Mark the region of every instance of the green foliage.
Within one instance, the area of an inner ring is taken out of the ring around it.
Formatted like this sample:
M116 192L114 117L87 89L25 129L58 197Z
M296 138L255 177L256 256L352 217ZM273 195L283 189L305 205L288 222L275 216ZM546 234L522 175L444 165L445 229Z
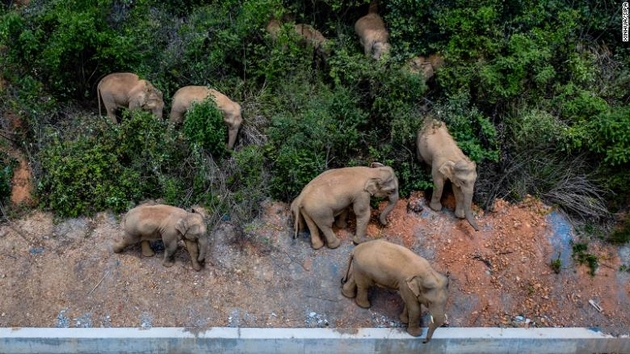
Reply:
M0 149L0 165L4 166L0 171L0 203L5 203L9 199L11 192L11 182L13 175L14 169L17 164L17 160L11 157L4 151Z
M217 158L224 156L229 151L226 149L227 135L227 128L221 112L217 107L213 99L209 97L201 103L194 102L191 108L187 111L184 123L184 133L190 144L197 144L207 150L212 155Z
M561 270L562 264L562 262L560 258L560 254L557 255L559 256L555 259L551 261L550 266L554 272L554 273L559 274Z
M415 136L424 118L431 114L444 121L462 150L479 165L475 201L488 206L497 195L517 200L530 193L583 218L607 219L609 208L621 209L627 206L627 181L630 176L630 92L630 49L619 40L617 2L588 0L535 2L488 0L477 2L463 1L393 0L379 3L393 48L390 59L377 62L364 55L352 25L368 8L370 0L340 0L288 2L281 0L228 0L220 2L182 0L159 3L151 0L35 1L21 10L2 8L0 15L0 66L10 88L1 93L0 111L18 113L24 122L25 139L18 142L31 151L43 206L64 215L78 215L108 208L120 211L142 199L162 197L168 203L182 205L197 202L211 207L214 217L226 216L243 221L256 213L256 203L270 196L287 201L296 196L307 182L326 169L379 161L393 167L399 178L401 196L431 187L430 178L415 154ZM210 85L240 100L246 121L241 130L241 151L225 152L226 127L215 108L200 104L190 112L182 129L173 129L145 114L133 113L115 127L85 112L95 112L95 86L101 77L115 71L136 72L162 90L167 103L177 89L186 85ZM446 63L427 84L421 76L406 73L401 64L411 56L441 53ZM329 39L331 53L324 59L302 42L292 28L295 22L312 24ZM264 29L270 18L281 18L286 25L274 41Z
M274 197L283 200L293 199L310 180L328 168L344 166L348 156L359 147L361 135L358 127L366 121L366 115L357 105L357 98L349 91L341 87L333 91L324 86L301 86L289 81L283 87L282 98L285 111L273 117L267 132L270 140L266 150L272 167L271 184L271 192Z
M85 117L83 131L67 132L67 137L58 132L49 132L51 138L44 146L39 155L43 171L38 187L38 193L43 207L53 210L63 216L77 216L107 209L120 212L130 207L134 201L158 197L164 183L169 181L162 176L178 167L172 163L181 157L177 144L166 129L166 123L157 120L148 112L134 112L129 116L125 116L120 126L112 126L108 120Z
M582 265L586 264L589 268L589 275L594 276L596 271L599 266L599 261L597 256L587 252L589 246L585 243L572 243L573 259Z
M630 242L630 217L626 215L626 216L622 223L616 228L612 231L608 238L608 241L614 244L621 245L625 244Z

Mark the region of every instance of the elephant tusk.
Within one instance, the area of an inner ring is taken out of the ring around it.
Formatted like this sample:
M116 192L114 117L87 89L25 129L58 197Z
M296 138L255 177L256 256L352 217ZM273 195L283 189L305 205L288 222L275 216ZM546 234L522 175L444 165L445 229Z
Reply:
M431 323L433 323L434 325L434 322L435 324L434 319L432 315L430 317Z
M448 316L449 315L445 314L445 322L448 322Z

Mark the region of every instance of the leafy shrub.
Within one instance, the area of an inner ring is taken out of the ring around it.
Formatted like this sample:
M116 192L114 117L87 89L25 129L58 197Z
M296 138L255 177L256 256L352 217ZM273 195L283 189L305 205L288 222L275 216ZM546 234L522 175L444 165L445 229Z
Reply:
M2 166L4 166L0 171L0 203L5 203L9 199L11 192L11 182L13 175L13 171L17 163L15 159L11 157L4 151L0 149L0 161Z
M181 150L175 140L166 129L166 123L158 120L149 112L134 112L124 116L120 125L111 125L108 120L85 117L83 132L79 134L69 132L65 135L51 130L49 133L52 138L43 147L39 154L42 166L42 175L39 182L38 191L43 206L63 216L77 216L107 209L120 212L130 207L132 203L143 199L159 197L165 180L162 176L179 168L174 162L181 159Z
M332 90L324 86L309 86L289 81L284 87L283 98L284 110L272 118L271 124L267 131L269 138L269 144L266 150L271 164L271 192L274 197L283 200L288 200L298 195L304 185L320 173L329 168L344 166L348 155L354 152L359 146L361 135L358 128L366 119L366 115L357 105L357 97L342 87Z
M226 146L227 138L227 128L221 112L212 98L208 98L201 103L194 102L191 108L187 111L184 122L184 133L188 140L192 144L197 144L210 152L210 154L218 158L224 156L227 152Z

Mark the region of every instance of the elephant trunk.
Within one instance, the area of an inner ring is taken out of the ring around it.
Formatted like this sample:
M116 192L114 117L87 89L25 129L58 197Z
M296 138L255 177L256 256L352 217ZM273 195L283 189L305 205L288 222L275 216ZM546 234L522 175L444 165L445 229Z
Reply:
M442 310L429 311L431 320L428 326L428 330L426 338L423 341L423 343L426 343L431 340L433 334L436 329L444 324L446 319L446 316L442 308Z
M205 234L198 239L198 244L199 252L198 261L202 263L205 259L207 249L208 245L208 238Z
M465 217L466 219L469 223L475 230L475 231L479 231L479 228L477 223L472 212L472 193L468 194L466 194L465 201Z
M379 218L380 222L383 226L387 224L387 217L389 214L394 208L399 198L399 194L397 189L396 191L389 195L389 200L388 204L385 208L381 213Z

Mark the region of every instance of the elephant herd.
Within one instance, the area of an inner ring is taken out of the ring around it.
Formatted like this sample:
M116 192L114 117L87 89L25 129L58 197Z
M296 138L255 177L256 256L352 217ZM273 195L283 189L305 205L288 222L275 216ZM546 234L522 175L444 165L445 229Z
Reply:
M327 170L310 181L290 205L294 226L294 238L307 226L312 248L337 248L341 242L332 230L333 224L345 229L350 209L356 217L356 232L353 238L354 248L350 254L341 292L345 297L354 298L357 305L363 308L369 308L368 290L372 285L397 290L405 304L399 319L408 325L407 332L413 336L420 336L422 332L420 325L421 305L429 310L431 322L424 343L429 342L436 328L446 322L445 306L447 301L449 278L431 267L428 261L402 246L382 240L370 240L365 236L371 213L371 197L387 198L388 203L379 216L380 223L386 225L388 216L399 200L399 183L393 168L377 163L368 166L347 167ZM112 245L113 251L118 254L129 245L140 243L143 256L154 256L149 241L162 240L165 248L163 265L170 268L179 240L183 241L191 259L193 270L200 271L205 260L208 243L208 230L205 220L207 215L204 209L196 206L188 210L161 204L143 204L128 211L122 220L123 238ZM441 197L446 180L450 180L456 201L455 216L465 218L475 230L479 228L472 211L472 197L477 176L475 164L460 150L443 122L427 118L418 133L416 145L418 159L429 165L435 186L429 206L436 211L442 210ZM158 118L162 119L164 104L162 93L149 82L131 73L112 73L101 80L98 85L99 114L102 101L110 120L117 122L115 112L118 108L139 109L150 111ZM201 86L187 86L179 89L173 96L169 122L180 125L191 104L210 98L214 100L228 127L228 148L233 149L242 120L241 106L216 90ZM367 15L360 18L354 25L366 55L378 60L390 51L389 36L382 19L372 4ZM326 38L310 25L296 24L293 30L324 57L329 54ZM428 58L418 57L410 63L409 70L418 70L428 79L443 62L439 56L433 55ZM266 27L273 40L277 37L283 25L273 18Z
M146 80L141 79L134 73L112 73L101 79L97 87L97 96L99 108L99 114L101 114L101 101L104 106L108 117L117 124L116 110L120 108L126 108L130 110L139 109L152 112L159 120L163 118L164 101L162 92ZM202 86L186 86L179 89L173 96L169 122L176 124L182 123L185 112L191 107L194 102L203 102L206 98L211 98L223 115L223 119L228 128L228 149L232 149L236 141L237 135L242 123L242 111L241 106L219 91Z
M333 250L342 243L332 230L333 223L340 228L345 228L350 208L356 217L356 232L352 242L358 245L351 252L345 274L342 280L342 294L349 298L354 298L357 305L369 309L368 288L375 286L398 290L404 302L404 307L400 317L401 322L408 324L407 332L415 337L421 335L420 323L421 305L429 310L431 321L424 343L430 340L436 328L446 322L445 306L448 294L448 277L434 270L426 260L404 247L382 240L370 240L365 236L371 213L370 197L388 198L388 203L379 216L379 220L383 225L387 224L387 218L399 199L399 183L393 168L376 162L369 166L347 167L327 170L309 182L290 205L294 226L294 239L305 226L309 229L312 249L319 249L325 245ZM141 243L143 257L155 255L148 242L162 239L165 249L163 265L169 267L173 265L173 257L179 241L183 240L191 259L193 270L200 271L205 258L208 245L208 230L205 222L206 212L202 207L193 207L189 211L164 204L143 204L128 211L122 221L123 236L121 240L113 244L113 251L119 253L129 245ZM456 201L455 215L466 219L474 229L479 230L471 209L473 188L476 178L476 165L459 149L443 123L427 118L417 137L418 158L430 165L435 185L430 207L438 212L442 207L440 200L444 184L447 179L451 181Z

